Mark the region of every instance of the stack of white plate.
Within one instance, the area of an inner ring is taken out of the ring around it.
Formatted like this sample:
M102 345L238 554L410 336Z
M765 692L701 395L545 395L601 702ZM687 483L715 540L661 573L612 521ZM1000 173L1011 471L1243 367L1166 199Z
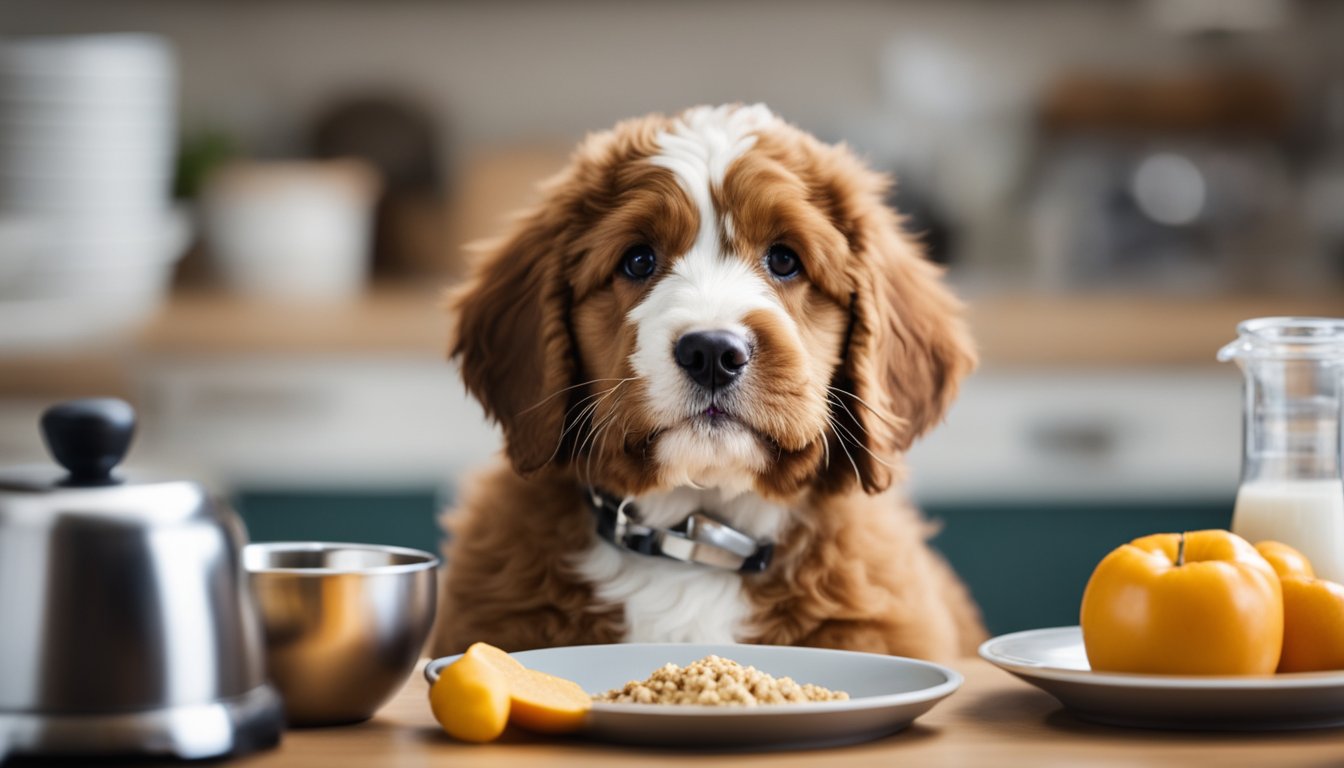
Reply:
M140 34L0 39L0 344L49 343L117 332L150 314L162 301L176 261L184 249L188 235L186 217L171 207L171 177L176 144L176 64L171 46L160 37Z

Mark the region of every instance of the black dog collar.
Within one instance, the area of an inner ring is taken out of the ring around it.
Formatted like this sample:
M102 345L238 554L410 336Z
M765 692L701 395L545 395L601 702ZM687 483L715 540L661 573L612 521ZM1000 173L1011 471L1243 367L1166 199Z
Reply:
M618 498L590 486L586 491L589 504L597 519L597 533L605 540L620 548L650 556L656 556L744 573L759 573L766 569L772 557L774 544L757 540L702 510L693 512L679 524L671 528L656 528L640 523L638 510L631 500Z

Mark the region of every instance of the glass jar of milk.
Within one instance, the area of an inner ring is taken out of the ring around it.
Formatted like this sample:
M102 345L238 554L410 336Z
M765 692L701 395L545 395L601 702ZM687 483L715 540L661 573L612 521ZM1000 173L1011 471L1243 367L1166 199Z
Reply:
M1232 531L1253 543L1269 539L1281 541L1300 550L1313 563L1318 577L1344 583L1344 484L1341 480L1341 410L1344 399L1344 319L1281 317L1249 320L1238 325L1239 338L1221 349L1217 358L1222 361L1235 360L1244 371L1244 446L1242 476L1232 522Z

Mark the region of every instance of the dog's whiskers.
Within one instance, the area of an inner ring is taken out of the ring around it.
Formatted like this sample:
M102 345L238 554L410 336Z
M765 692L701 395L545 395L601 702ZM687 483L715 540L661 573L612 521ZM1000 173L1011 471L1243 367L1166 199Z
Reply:
M833 427L837 429L837 436L840 437L843 446L846 435L855 446L862 449L876 461L886 467L895 470L895 466L881 457L873 451L866 445L846 427L833 418L828 416Z
M605 443L613 425L620 414L619 406L620 396L613 401L611 414L593 430L586 441L594 449L588 452L584 473L588 483L592 484L592 466L594 458L605 450ZM583 445L580 445L580 453L583 453Z
M863 449L878 462L892 469L896 468L880 457L874 452L850 429L836 422L836 426L840 427L855 445ZM841 401L833 400L828 394L828 398L834 404L844 409L852 420L852 424L858 431L860 435L869 435L868 431L854 413Z
M562 432L557 440L557 444L552 454L546 462L549 463L555 459L564 443L565 438L589 416L597 408L597 403L593 402L583 408L573 422L568 425ZM577 403L575 407L579 407Z
M861 474L857 466L857 463L845 444L844 438L840 436L839 432L836 432L839 444L851 464L855 474L856 481L862 484ZM827 419L832 426L837 426L834 418L828 414Z
M830 458L829 442L830 444L829 436L823 435L822 443L823 447L824 465L825 468L829 469L831 456Z
M563 419L563 423L568 423L570 415L577 409L580 409L580 414L575 420L575 424L581 419L584 411L587 411L592 402L603 395L609 393L610 389L598 391L576 401L565 413Z
M835 399L831 394L827 394L827 400L830 404L842 408L852 421L856 428L860 430L862 433L867 434L867 430L862 423L849 407L842 401Z
M565 414L566 418L574 409L579 407L584 403L611 393L623 384L634 379L634 377L619 379L599 379L593 381L618 381L615 385L606 389L600 390L585 396L574 403Z
M569 386L561 389L545 397L536 403L520 412L518 415L524 415L541 406L558 396L572 390L600 382L611 381L627 381L630 379L619 379L612 377L606 378L597 378Z
M590 445L595 448L597 439L607 425L617 416L614 412L593 426L587 432L576 449L576 456L586 456L584 473L591 481L591 465L593 453L587 450Z
M591 428L580 443L576 450L576 455L583 455L589 446L601 450L597 443L597 438L605 432L620 414L619 403L625 392L616 393L621 384L616 384L606 396L614 396L610 415ZM585 473L589 481L591 481L591 464L595 451L589 451L585 466ZM594 405L600 405L604 398Z
M896 469L892 464L880 457L865 444L849 429L834 421L836 427L844 430L854 444L867 452L876 461L892 469ZM860 434L867 435L868 431L850 408L841 401L833 399L829 394L828 399L831 403L840 407L851 417L853 426L858 430Z
M900 417L892 415L885 411L874 407L861 397L854 393L843 389L828 385L827 389L833 393L845 395L852 398L864 407L883 423L895 429L903 429L906 425L906 421Z
M621 385L631 380L635 377L621 379L612 387L589 395L576 402L565 414L565 421L574 409L582 407L579 413L569 425L562 431L552 455L548 458L547 464L555 459L564 443L566 436L586 420L590 419L604 400L618 390Z
M606 440L619 413L616 409L619 404L619 397L613 404L613 410L611 414L595 431L591 442L592 450L588 453L585 464L585 476L589 484L592 484L594 458L604 453Z

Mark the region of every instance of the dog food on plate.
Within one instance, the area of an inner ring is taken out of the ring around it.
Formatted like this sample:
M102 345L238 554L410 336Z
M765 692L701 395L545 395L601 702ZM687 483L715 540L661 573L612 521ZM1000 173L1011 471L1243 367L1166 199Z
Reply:
M593 698L598 702L619 703L728 706L747 706L848 700L848 693L841 691L834 691L812 684L800 684L788 677L777 678L756 669L716 655L710 655L683 667L670 663L657 670L647 679L641 682L632 681L620 689L614 689Z

